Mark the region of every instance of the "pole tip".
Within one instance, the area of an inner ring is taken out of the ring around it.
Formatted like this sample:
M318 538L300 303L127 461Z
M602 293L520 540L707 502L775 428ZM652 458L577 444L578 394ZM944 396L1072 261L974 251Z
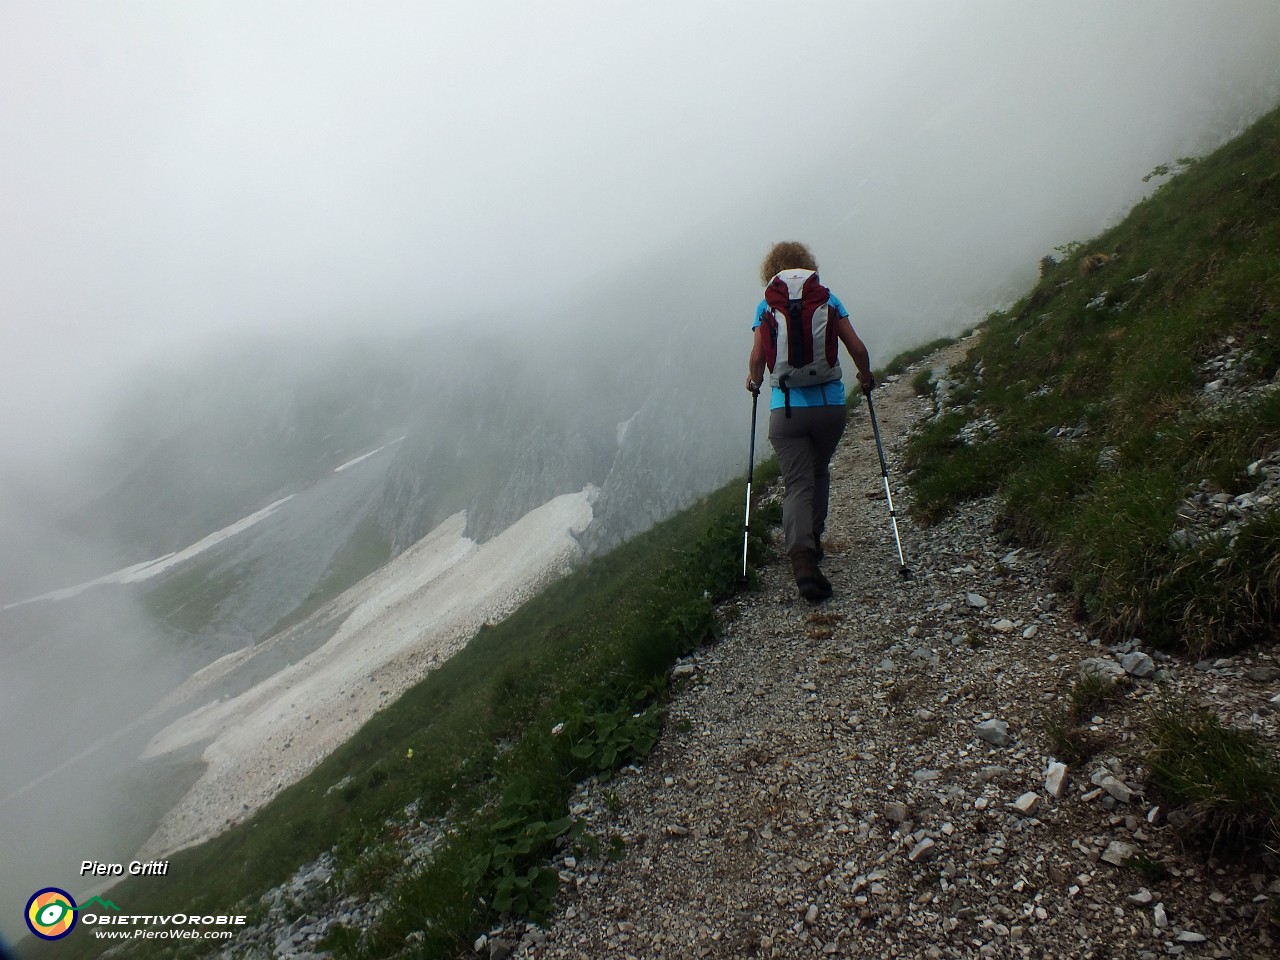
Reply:
M909 580L913 579L913 575L911 570L907 566L902 566L900 570L900 575L903 580Z

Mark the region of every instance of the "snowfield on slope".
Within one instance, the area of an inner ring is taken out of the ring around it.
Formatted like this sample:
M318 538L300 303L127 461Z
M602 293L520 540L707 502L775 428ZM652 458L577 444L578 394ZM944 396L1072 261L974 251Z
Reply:
M166 554L160 557L138 563L86 582L0 606L0 611L6 610L37 602L70 599L93 587L111 584L131 584L152 578L196 556L255 525L269 516L295 496L291 494L275 501L263 508L209 535L179 551Z
M138 856L160 857L212 837L266 803L282 789L302 778L380 709L467 643L481 625L507 616L549 582L563 575L582 555L576 538L591 522L596 489L589 486L579 493L563 495L533 510L492 540L480 545L464 536L465 513L454 515L382 569L370 575L293 630L338 617L342 624L323 646L236 697L207 701L156 734L142 755L147 760L204 743L201 759L208 765L197 782L161 823ZM271 639L253 649L232 654L190 678L169 700L173 702L208 697L226 672L273 644Z

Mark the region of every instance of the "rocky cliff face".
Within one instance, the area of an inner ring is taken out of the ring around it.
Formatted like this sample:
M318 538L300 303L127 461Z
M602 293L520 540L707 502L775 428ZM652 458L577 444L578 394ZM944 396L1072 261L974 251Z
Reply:
M595 508L595 520L582 539L588 552L602 551L644 530L692 502L699 495L725 481L738 468L745 470L749 441L749 412L745 402L740 411L724 410L725 398L708 382L686 384L683 390L656 390L619 429L620 440Z
M709 384L690 383L677 390L659 386L640 400L615 396L596 404L582 403L572 420L563 419L557 403L534 388L509 387L494 398L461 393L446 400L437 412L443 419L426 424L403 444L388 475L377 511L378 520L397 551L408 546L454 512L468 510L467 535L482 542L496 535L532 509L560 494L576 492L591 484L601 488L593 522L581 541L588 551L601 551L654 524L726 478L736 466L745 466L749 422L744 404L740 432L726 432L724 419L712 413L720 406Z
M726 389L725 377L704 370L711 358L719 368L729 359L692 337L658 355L640 334L617 335L608 350L565 344L542 345L543 353L520 357L518 365L495 359L482 374L455 371L417 389L421 407L404 443L398 448L376 511L379 524L398 552L459 510L468 510L467 535L481 542L494 537L532 509L558 495L580 491L588 484L601 488L594 519L582 542L589 551L604 550L659 521L746 465L750 411L743 392Z
M589 483L599 483L607 469L613 440L598 417L562 418L552 417L550 391L531 374L508 376L491 369L471 380L455 374L448 382L435 381L429 391L420 391L421 403L404 443L399 448L376 503L376 519L396 552L407 548L447 517L461 510L467 510L466 535L481 542L492 538L534 508L561 494L580 491Z

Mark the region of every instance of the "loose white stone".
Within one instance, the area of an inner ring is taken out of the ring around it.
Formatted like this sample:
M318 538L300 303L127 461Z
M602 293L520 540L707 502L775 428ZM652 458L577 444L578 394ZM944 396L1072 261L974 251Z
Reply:
M1133 651L1125 655L1121 661L1121 665L1125 672L1140 679L1148 679L1154 676L1156 669L1154 661L1149 655L1138 651Z
M977 736L986 742L998 747L1008 746L1013 740L1008 733L1008 723L998 719L990 719L979 724L976 729Z
M930 857L934 851L935 845L934 841L930 838L926 837L920 841L914 846L909 855L909 860L913 862L917 862Z
M970 608L983 609L987 607L988 603L987 599L978 594L970 592L966 594L965 601Z
M1015 808L1022 814L1028 816L1034 814L1040 805L1041 799L1038 794L1029 791L1021 795L1014 803Z
M1109 794L1119 802L1124 803L1128 803L1132 798L1132 792L1128 786L1122 781L1112 776L1108 776L1103 778L1099 785Z
M1061 798L1065 789L1068 770L1067 765L1058 761L1052 761L1047 769L1045 780L1045 790L1056 799Z
M1092 657L1081 661L1079 671L1081 678L1089 676L1097 676L1105 679L1116 680L1125 675L1124 668L1112 658Z
M1112 841L1108 846L1107 850L1103 854L1101 859L1116 866L1122 866L1132 857L1134 852L1131 846L1121 841Z
M1128 896L1126 900L1136 905L1145 906L1151 903L1154 898L1150 891L1146 888L1142 887L1135 893Z

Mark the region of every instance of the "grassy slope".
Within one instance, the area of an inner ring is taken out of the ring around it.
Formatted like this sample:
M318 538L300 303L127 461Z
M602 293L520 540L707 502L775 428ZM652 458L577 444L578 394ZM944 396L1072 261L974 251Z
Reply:
M1171 544L1181 502L1203 482L1230 495L1254 489L1245 466L1280 446L1280 393L1266 387L1280 368L1280 112L1275 112L1213 155L1192 164L1136 207L1120 225L1069 252L1061 264L1045 262L1039 284L1010 311L990 316L956 392L960 402L913 443L909 453L918 513L926 522L959 500L998 491L1005 497L1004 523L1017 538L1050 546L1062 557L1084 614L1098 630L1113 636L1138 635L1155 644L1204 652L1271 636L1280 603L1279 523L1276 512L1252 520L1231 540L1203 535L1184 545ZM1246 378L1235 404L1204 404L1205 362L1230 347L1243 351ZM982 423L975 442L963 442L960 429ZM1050 436L1061 427L1074 428L1074 436Z

